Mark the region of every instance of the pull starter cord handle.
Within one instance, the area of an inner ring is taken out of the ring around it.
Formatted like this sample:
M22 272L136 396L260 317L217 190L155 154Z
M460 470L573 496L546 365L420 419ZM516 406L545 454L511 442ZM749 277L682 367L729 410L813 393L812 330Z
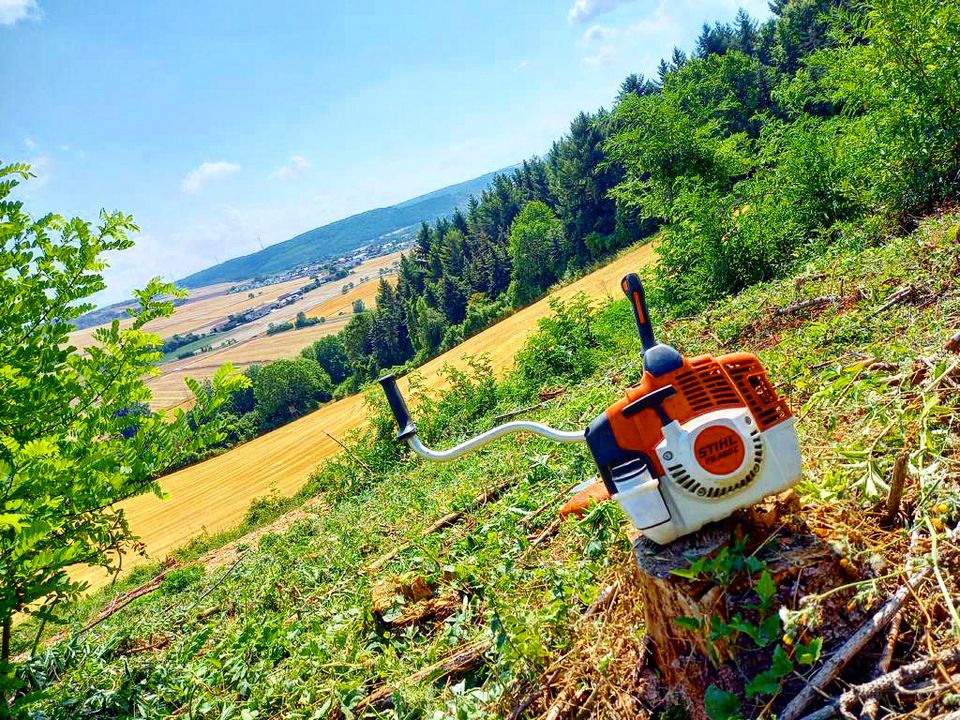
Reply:
M525 431L540 435L557 442L567 443L576 442L586 442L585 432L581 430L572 432L558 430L537 422L527 421L516 421L502 424L463 442L447 450L434 450L424 445L417 436L417 428L411 419L405 402L397 385L396 377L392 374L379 379L400 429L396 438L407 442L412 450L426 459L438 462L444 462L452 460L476 450L499 437L515 432Z

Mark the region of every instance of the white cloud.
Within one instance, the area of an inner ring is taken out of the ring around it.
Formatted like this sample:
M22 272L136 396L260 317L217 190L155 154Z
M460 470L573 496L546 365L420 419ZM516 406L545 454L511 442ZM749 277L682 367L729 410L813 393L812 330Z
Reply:
M762 20L770 14L765 0L660 0L651 8L644 9L637 20L611 26L594 23L584 31L579 42L583 64L588 66L621 65L625 71L642 71L649 75L653 73L660 58L669 58L673 47L677 46L688 52L692 50L690 18L702 18L709 21L730 22L738 8L744 8L756 19ZM590 4L588 0L579 0L575 8L583 4ZM700 22L693 24L698 32Z
M631 0L576 0L568 13L568 22L571 24L581 24L589 21L601 14L606 13L611 11L619 5Z
M24 145L30 150L35 150L37 147L37 143L33 139L29 137L25 137L23 141ZM0 0L1 3L4 0Z
M298 155L293 155L287 164L278 168L271 173L269 177L275 179L295 179L301 177L310 166L310 162L305 158Z
M223 161L204 162L185 176L181 183L180 188L183 193L198 194L206 184L211 181L221 179L239 171L241 167L237 164Z
M583 64L595 67L608 64L615 59L617 52L616 46L618 38L623 34L623 30L618 30L598 24L594 24L584 32L581 43L588 53L583 57Z
M35 0L0 0L0 25L11 26L22 20L40 18L40 10Z

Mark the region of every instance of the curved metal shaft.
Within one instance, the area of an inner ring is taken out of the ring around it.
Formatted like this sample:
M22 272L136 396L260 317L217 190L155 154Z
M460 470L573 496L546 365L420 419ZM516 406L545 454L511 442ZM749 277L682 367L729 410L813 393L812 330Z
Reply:
M524 431L541 435L557 442L569 443L586 441L584 431L571 432L558 430L537 422L527 421L516 421L497 426L468 440L450 449L441 451L431 449L425 446L415 434L407 439L408 444L413 451L430 461L446 462L478 449L493 440L510 433Z

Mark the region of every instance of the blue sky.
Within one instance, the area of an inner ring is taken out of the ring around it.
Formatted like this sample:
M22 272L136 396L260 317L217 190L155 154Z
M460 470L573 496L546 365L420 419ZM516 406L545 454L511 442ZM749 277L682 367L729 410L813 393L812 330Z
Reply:
M155 274L170 280L353 213L403 200L544 153L578 111L609 106L622 79L632 71L655 75L656 63L676 45L689 50L704 21L731 20L742 5L757 18L767 17L767 0L493 0L265 2L258 0L211 1L0 0L0 161L31 161L38 176L20 192L35 215L48 211L94 218L101 208L131 212L142 229L135 248L112 258L104 301L120 300Z

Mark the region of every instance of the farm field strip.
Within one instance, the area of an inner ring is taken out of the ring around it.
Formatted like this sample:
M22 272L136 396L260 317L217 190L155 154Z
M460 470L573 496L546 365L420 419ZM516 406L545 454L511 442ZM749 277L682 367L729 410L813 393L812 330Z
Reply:
M156 333L164 337L195 331L205 330L232 314L241 312L266 302L271 302L281 295L304 285L308 280L301 278L259 288L254 291L255 297L250 299L247 292L227 294L226 290L230 285L212 293L203 291L207 288L191 290L191 301L179 306L171 317L158 319L146 324L145 330ZM76 331L70 335L71 343L81 349L93 342L92 333L98 326ZM127 327L132 323L128 318L121 321L121 327Z
M344 294L339 294L318 304L307 315L313 317L324 316L328 319L324 323L271 335L259 335L239 343L192 357L161 365L161 373L148 379L146 383L153 394L150 407L159 410L180 406L192 397L184 381L187 376L200 380L211 377L221 365L229 362L241 370L252 363L263 363L278 359L297 357L302 349L324 336L336 333L343 328L352 316L351 302L356 298L363 299L368 309L373 307L380 277L374 277ZM344 315L335 315L343 308L347 309Z
M229 316L275 300L281 295L298 289L309 282L309 278L298 278L266 286L250 291L228 294L227 290L236 283L226 283L190 290L190 300L177 308L171 317L158 319L146 324L145 330L156 333L165 338L177 334L206 330ZM399 258L399 252L366 260L355 268L353 274L347 278L326 283L309 294L309 298L318 304L338 294L344 283L357 280L351 278L369 275L371 280L377 280L380 268L388 267ZM100 325L76 331L70 334L70 343L82 349L93 342L92 334ZM288 308L283 308L264 319L273 322L288 320L295 316L297 308L287 314ZM120 326L128 327L132 322L128 319L123 319ZM313 306L308 302L304 307L308 309ZM248 297L252 291L254 298Z
M328 322L352 315L352 303L358 299L363 300L367 309L375 308L375 300L379 285L379 277L376 281L370 280L353 288L345 294L334 297L312 308L306 312L308 317L326 317ZM396 285L396 276L391 276L387 278L391 285Z
M304 417L220 455L165 477L161 483L169 498L163 501L153 495L141 495L121 503L133 531L139 536L151 558L160 559L199 534L219 532L239 524L253 499L275 491L286 496L296 493L319 463L340 449L325 433L338 438L364 423L363 397L353 396L326 405ZM592 298L612 298L620 295L619 281L626 274L654 261L653 246L648 244L626 251L607 265L514 314L422 366L418 371L428 388L441 388L445 383L439 372L445 364L465 368L467 357L486 353L499 376L511 368L514 355L537 328L537 321L550 313L549 300L555 297L567 299L582 291ZM109 580L100 569L83 568L72 575L98 588ZM128 556L124 562L125 569L146 562L141 556ZM409 389L405 378L400 382L404 391Z

